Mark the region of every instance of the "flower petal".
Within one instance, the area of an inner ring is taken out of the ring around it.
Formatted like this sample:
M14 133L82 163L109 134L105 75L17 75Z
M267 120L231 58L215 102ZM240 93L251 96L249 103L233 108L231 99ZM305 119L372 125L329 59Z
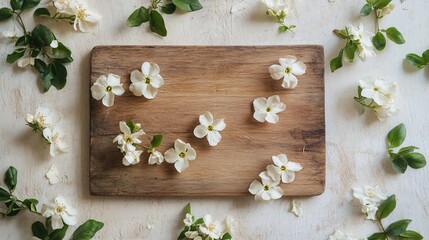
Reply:
M178 152L186 152L187 148L187 144L185 142L180 139L176 139L175 143L174 144L174 149Z
M143 77L148 77L150 76L150 72L152 67L150 63L148 62L144 62L141 67L142 73L145 76Z
M68 215L69 214L64 213L62 214L61 215L62 219L64 222L66 224L71 226L76 225L77 221L76 217Z
M210 112L206 112L205 114L199 116L199 121L202 125L209 126L213 124L213 116Z
M105 96L103 97L102 102L104 106L109 107L113 106L114 102L115 95L111 92L107 92Z
M221 140L222 136L221 135L218 131L209 131L207 135L207 139L209 143L210 146L214 146L218 145L218 144Z
M301 171L303 169L301 165L299 163L293 162L289 162L286 164L286 168L290 171L295 171L293 172Z
M92 87L91 85L91 94L94 99L99 100L100 100L105 96L106 92L106 88L104 87L100 84L95 83Z
M295 172L291 171L283 171L282 174L282 182L285 183L290 183L294 181L295 179Z
M279 187L273 187L269 192L272 199L280 199L283 195L283 190Z
M52 215L51 219L52 229L61 229L64 225L62 219L59 215L55 214L53 215Z
M278 80L284 77L285 73L285 68L279 65L272 65L269 67L269 71L272 79L273 78L274 80Z
M256 111L253 116L258 122L265 122L265 119L267 115L267 112L263 111L265 112L260 111Z
M175 149L171 148L172 149L168 149L164 154L165 161L169 163L174 163L179 159L179 155L177 151Z
M146 88L143 88L143 96L148 99L154 99L156 97L158 89L154 87L151 85L146 84Z
M158 75L159 77L160 70L159 65L155 63L151 63L151 68L149 74L150 77L152 78Z
M273 123L274 124L278 122L279 118L277 115L271 112L270 112L266 114L265 120L270 123Z
M293 74L289 73L290 74L286 74L284 78L282 83L282 87L288 89L294 89L298 84L298 80Z
M162 75L156 74L158 75L151 76L150 80L150 84L154 87L156 88L160 88L164 83L164 81L162 77L160 76Z
M248 190L249 190L250 193L254 195L256 194L263 189L263 185L259 182L260 181L254 180L251 184Z
M123 85L118 85L120 86L114 86L112 87L112 91L115 95L119 96L123 95L123 94L125 91L122 86Z
M208 132L208 130L206 126L202 125L198 125L194 130L194 135L198 138L202 138L206 136Z
M271 107L274 103L275 104L282 102L280 101L280 97L278 95L274 95L272 96L267 99L267 106Z
M121 85L120 80L120 76L113 74L108 74L107 81L108 86L113 86L111 87Z
M295 56L289 55L284 58L280 58L279 61L279 62L283 67L287 67L292 65L293 64L297 61L297 58Z
M267 99L263 97L258 97L260 98L256 98L253 102L253 106L256 112L256 110L264 111L265 113L267 106Z
M291 69L291 73L294 75L301 76L301 75L305 74L306 70L306 65L302 62L300 61L298 61L292 65Z
M219 131L223 131L226 127L226 125L224 119L222 118L223 119L218 119L214 120L212 125L214 129L214 130Z
M136 70L135 70L131 73L130 78L131 82L134 83L138 83L143 81L143 82L145 81L145 77L144 76L140 71Z
M191 144L187 144L187 148L186 157L187 160L195 160L197 155L195 149L191 147L193 146L189 145Z
M120 121L119 124L120 131L126 135L131 135L131 130L128 126L125 121Z
M146 88L146 84L143 82L134 82L136 83L132 83L129 88L132 93L136 96L138 96L138 97L143 95L144 89Z
M282 112L286 109L286 105L283 103L278 103L271 105L271 112L276 114Z
M189 161L185 159L179 159L174 165L176 169L179 173L181 173L189 167Z

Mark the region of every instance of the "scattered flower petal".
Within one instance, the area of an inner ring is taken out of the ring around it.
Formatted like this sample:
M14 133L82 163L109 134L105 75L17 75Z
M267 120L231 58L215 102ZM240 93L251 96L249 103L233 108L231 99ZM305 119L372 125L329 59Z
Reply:
M50 184L53 185L57 184L60 180L59 172L58 171L56 167L52 165L46 174L46 178L48 179Z
M292 212L297 217L301 216L303 211L302 205L301 203L294 200L293 199L290 203L289 213L290 212Z

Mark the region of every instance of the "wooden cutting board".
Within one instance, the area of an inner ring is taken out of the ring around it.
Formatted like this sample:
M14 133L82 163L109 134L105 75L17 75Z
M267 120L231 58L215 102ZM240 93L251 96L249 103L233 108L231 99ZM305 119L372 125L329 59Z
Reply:
M141 46L98 46L92 50L90 86L101 75L112 73L119 75L126 91L124 95L116 98L114 106L108 108L103 106L100 101L90 99L90 193L96 195L171 196L227 196L250 195L248 189L251 182L272 162L271 156L286 153L290 160L298 162L303 166L302 172L297 173L295 182L288 184L281 184L286 196L295 196L318 195L324 191L325 179L325 123L324 100L324 54L322 46ZM162 133L165 137L159 150L163 152L172 147L175 139L179 138L192 144L197 153L197 159L190 162L190 167L181 174L177 173L173 165L165 162L161 165L149 166L147 162L147 154L143 155L140 164L128 167L122 166L122 155L112 141L119 132L118 121L130 119L142 124L144 131L151 134ZM147 100L143 97L136 97L128 90L131 71L139 69L144 61L156 62L160 67L165 83L154 100ZM272 80L267 67L273 64L278 64L278 59L287 55L295 55L307 65L307 73L299 78L299 85L294 91L281 88L281 81ZM205 139L198 139L193 136L193 130L199 123L197 117L207 111L212 112L216 118L224 118L227 126L222 133L222 140L217 147L210 147ZM260 123L253 119L252 101L258 97L267 97L278 94L287 106L285 111L279 114L280 120L277 124Z

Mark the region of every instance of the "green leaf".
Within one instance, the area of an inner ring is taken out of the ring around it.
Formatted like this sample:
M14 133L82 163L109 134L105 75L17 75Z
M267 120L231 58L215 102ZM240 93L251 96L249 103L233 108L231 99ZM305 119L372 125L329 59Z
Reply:
M361 16L369 16L367 15L371 14L372 10L372 6L369 4L365 4L361 10L360 13Z
M362 97L362 93L363 89L361 86L358 86L358 98L361 98Z
M143 23L149 21L149 10L146 8L142 6L136 10L128 17L127 22L127 26L130 27L135 27L139 26Z
M19 206L13 201L8 201L10 202L5 202L5 204L8 209L7 208L6 216L13 216L17 215L20 211L21 210Z
M32 39L37 46L40 47L50 46L51 43L54 39L55 41L55 36L46 26L39 24L32 30L31 35Z
M9 191L8 193L5 189L1 188L0 189L0 201L2 202L10 200L10 196Z
M29 44L29 35L23 35L25 36L20 36L22 37L18 38L15 44L15 46L25 46Z
M68 229L68 225L64 224L63 228L54 230L54 231L50 233L49 238L49 240L62 240L65 236Z
M389 236L398 236L405 232L408 226L411 222L411 220L407 219L403 219L405 220L400 220L393 223L388 226L386 230L386 234Z
M18 175L16 168L15 168L12 166L10 166L6 172L4 178L4 182L8 188L10 192L12 192L14 191L17 184L17 173Z
M165 27L164 19L163 18L159 12L155 10L151 10L150 13L149 19L150 27L151 31L156 33L160 35L165 37L167 35L167 31Z
M35 58L40 54L41 50L42 49L32 49L30 52L31 57Z
M10 0L10 3L13 10L21 10L23 8L24 0Z
M173 3L169 3L169 4L162 6L161 10L163 11L161 12L168 14L172 14L174 13L176 9L176 5Z
M36 7L40 2L42 0L24 0L23 7L23 9L28 9Z
M94 237L97 232L101 229L103 228L104 224L101 222L100 222L90 219L83 224L79 226L73 234L70 240L89 240Z
M385 37L381 32L377 32L372 39L372 42L375 48L380 51L384 49L386 45L386 41Z
M392 160L393 167L399 172L404 174L408 166L408 164L407 162L402 156L398 155L395 154L395 156Z
M396 199L395 195L393 195L389 197L380 204L376 213L376 216L378 220L384 219L384 218L388 217L395 208L396 206Z
M229 234L231 233L226 232L222 237L221 240L231 240L232 238L233 237Z
M42 73L46 70L47 66L43 61L39 59L35 59L35 63L34 66L36 70L40 73Z
M392 0L376 0L374 4L374 8L377 9L381 9L387 6Z
M191 211L191 205L192 204L188 203L185 208L185 215L188 214L192 214Z
M414 152L416 150L420 148L413 146L409 146L407 147L401 148L398 153L398 154L402 156L403 155L407 154L408 153Z
M196 11L202 9L203 7L199 1L197 0L172 0L173 4L175 5L183 11L188 12Z
M70 57L71 55L71 50L64 45L63 43L59 42L57 48L52 48L53 58L57 59L61 59Z
M410 53L411 54L407 54L406 57L407 62L411 65L417 67L421 69L424 68L427 63L424 59L416 54Z
M72 56L60 59L56 59L56 62L63 63L63 64L72 62L75 60L71 57Z
M12 17L13 14L12 9L5 7L0 9L0 21L6 20Z
M355 57L355 53L357 49L357 44L352 41L348 41L344 49L344 52L347 59L351 62L353 62Z
M400 146L404 141L406 137L406 128L404 124L402 123L395 127L390 131L389 132L387 136L387 142L388 148L395 148Z
M197 219L194 223L194 225L199 225L204 223L204 222L203 218L201 218Z
M39 221L35 222L31 225L33 235L34 236L40 239L46 239L44 238L48 237L48 232L43 223Z
M416 232L411 230L408 230L404 232L400 235L399 234L398 240L419 240L423 239L423 236Z
M382 232L377 232L379 233L375 233L371 235L371 236L366 239L368 240L384 240L386 239L386 235Z
M422 57L426 63L427 64L429 64L429 50L426 50L422 55Z
M344 29L340 30L336 29L332 32L334 32L334 34L343 39L349 39L349 35L347 29Z
M36 17L50 17L51 15L48 9L46 8L40 8L36 9L33 15Z
M160 146L160 143L161 145L163 139L163 135L157 135L153 136L151 143L151 146L155 148Z
M341 49L338 56L335 58L331 60L330 64L331 72L335 72L335 71L343 66L342 63L344 49Z
M66 85L67 79L67 70L62 63L60 63L55 61L50 65L52 65L52 69L53 77L51 81L51 84L56 88L59 90L61 90Z
M41 81L42 87L45 93L46 92L50 89L50 88L52 85L52 83L51 83L54 77L53 68L52 64L50 64L46 66L44 71L40 73L39 77Z
M404 44L405 42L405 40L401 33L394 27L389 27L391 28L386 29L386 34L389 39L397 44Z
M127 125L130 129L131 133L134 133L138 131L141 127L137 125L131 120L127 120L126 123Z
M14 63L16 61L24 56L25 52L25 49L24 51L20 50L19 52L19 50L15 50L14 52L8 55L7 54L6 62L10 64Z
M32 212L37 213L38 211L37 212L37 207L36 207L39 202L37 199L25 199L23 202L24 205Z
M403 155L401 156L406 160L408 164L411 168L418 169L422 168L426 166L426 160L424 155L420 153L415 152L411 152Z

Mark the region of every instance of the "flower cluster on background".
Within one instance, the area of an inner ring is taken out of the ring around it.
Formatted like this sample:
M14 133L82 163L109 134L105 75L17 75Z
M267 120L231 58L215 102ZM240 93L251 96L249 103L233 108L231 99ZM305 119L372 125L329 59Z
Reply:
M387 199L387 196L380 192L377 187L365 186L363 187L357 188L353 188L353 195L356 199L360 200L359 201L362 206L362 212L367 216L366 218L370 220L376 220L376 219L375 215L381 202Z

